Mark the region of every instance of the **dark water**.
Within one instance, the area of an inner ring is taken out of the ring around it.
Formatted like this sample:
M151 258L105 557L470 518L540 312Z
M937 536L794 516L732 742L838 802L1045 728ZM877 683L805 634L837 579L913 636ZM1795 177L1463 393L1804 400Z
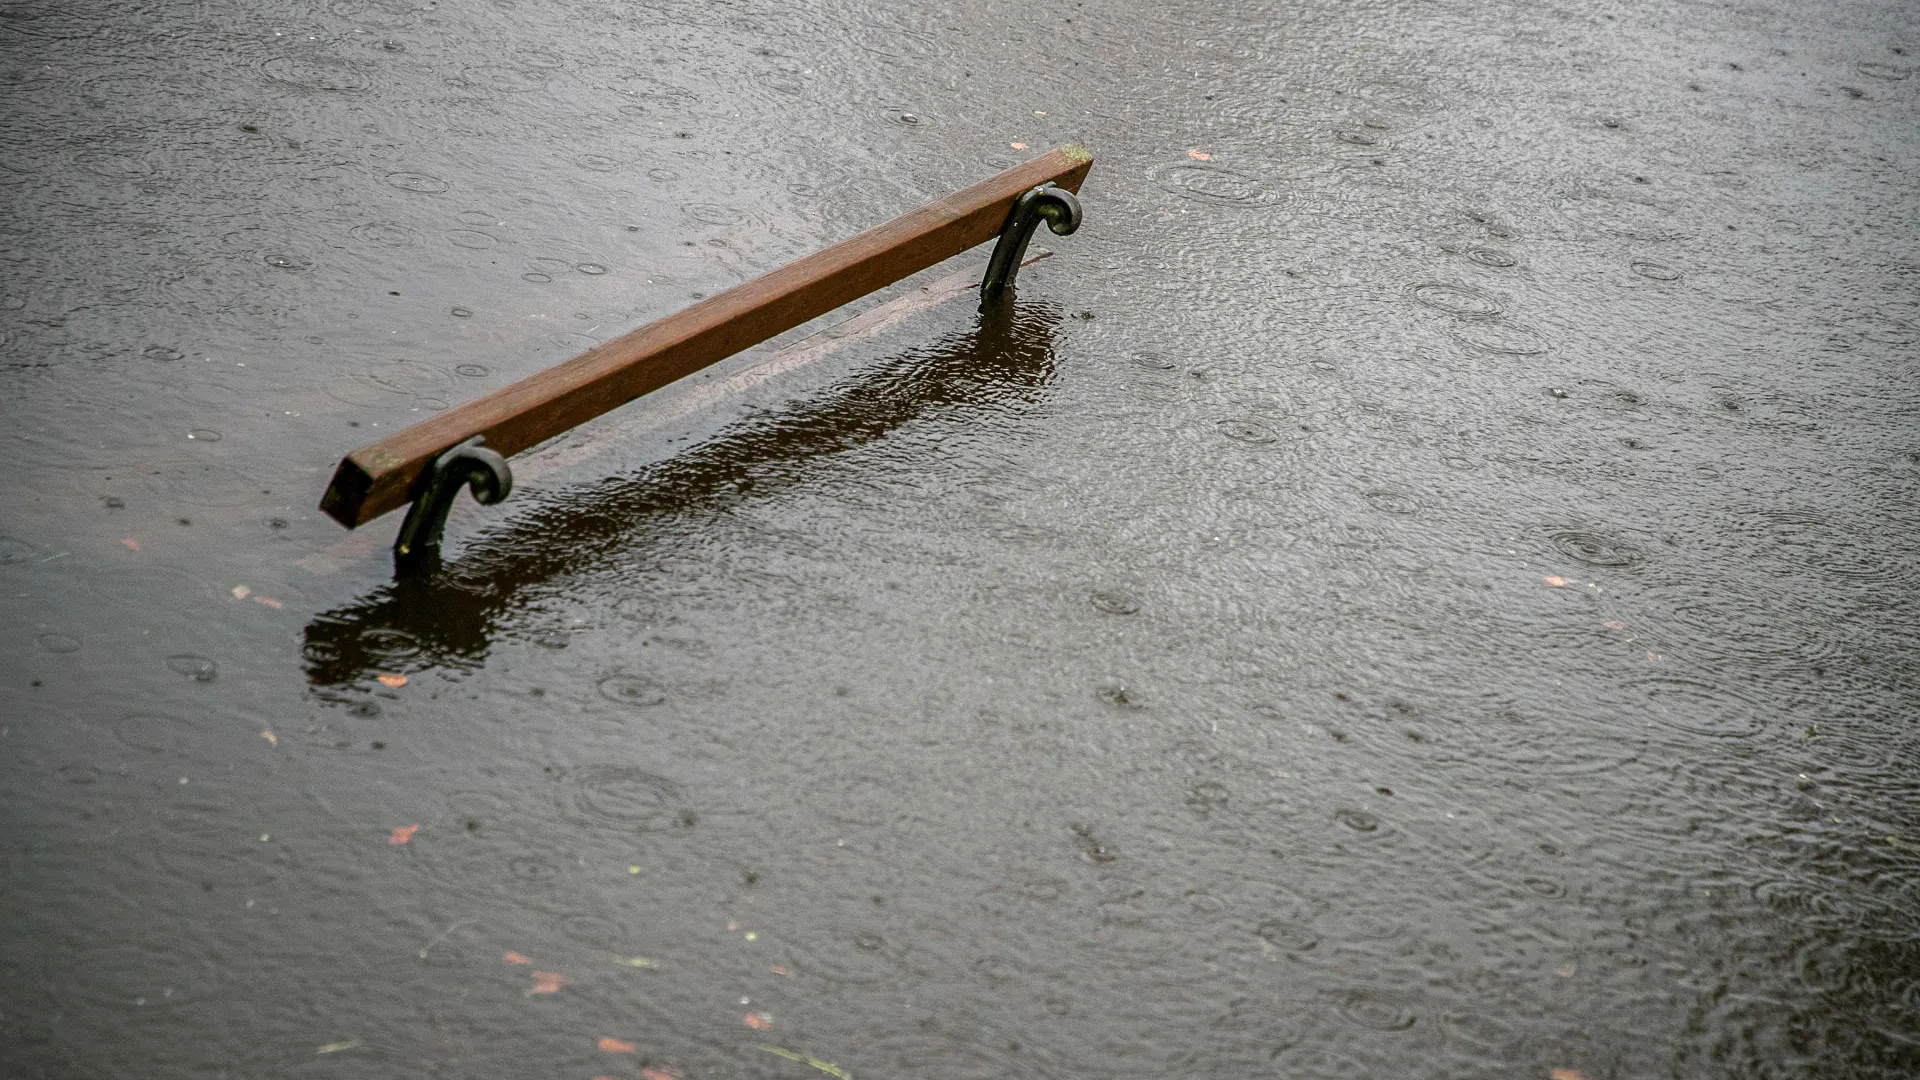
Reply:
M0 910L0 1072L16 1077L941 1077L1904 1077L1920 1072L1920 190L1920 16L1910 4L1098 4L967 6L673 3L4 4L0 3L4 403L0 408L0 775L6 843ZM392 518L353 541L312 508L343 451L1070 139L1097 152L1084 229L1027 273L1009 319L947 303L804 372L528 478L505 507L457 507L445 573L396 587L383 558Z

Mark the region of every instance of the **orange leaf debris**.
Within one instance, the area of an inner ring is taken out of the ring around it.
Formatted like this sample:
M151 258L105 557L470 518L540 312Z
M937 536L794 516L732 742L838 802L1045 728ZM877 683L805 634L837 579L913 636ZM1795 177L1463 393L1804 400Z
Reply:
M1617 620L1609 620L1602 623L1603 627L1612 630L1625 632L1626 628L1624 622Z
M503 955L504 962L511 964L531 964L532 962L528 957L515 951L506 951Z
M1009 145L1012 149L1019 150L1024 150L1028 149L1028 144L1021 142L1010 142Z
M632 1053L637 1052L637 1046L633 1043L609 1037L601 1037L597 1046L602 1052L615 1053Z
M648 1067L643 1069L641 1075L644 1080L680 1080L679 1074L666 1067Z
M535 970L532 974L534 981L533 987L529 990L529 994L548 994L557 993L565 983L564 975L556 972L540 971Z
M1198 161L1211 161L1214 157L1209 153L1196 149L1189 149L1186 154L1192 159Z
M380 673L376 675L376 680L383 685L392 688L404 687L408 681L407 675L391 673Z
M389 838L390 845L398 846L407 844L420 829L418 824L393 828Z
M1586 1080L1583 1074L1577 1070L1568 1068L1553 1068L1550 1072L1551 1080Z
M1557 576L1547 576L1543 579L1547 585L1558 588L1567 586L1569 584L1568 579Z
M123 538L120 542L129 549L137 552L141 550L138 542L131 538Z
M770 1014L764 1013L746 1014L744 1018L745 1025L757 1031L769 1030L773 1025L773 1019Z
M282 609L284 605L281 601L271 597L256 594L249 597L255 602L277 610Z

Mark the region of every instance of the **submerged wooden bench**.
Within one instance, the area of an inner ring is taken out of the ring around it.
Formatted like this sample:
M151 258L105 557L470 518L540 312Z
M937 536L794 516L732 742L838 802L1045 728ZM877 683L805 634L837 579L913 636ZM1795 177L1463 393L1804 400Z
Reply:
M597 346L572 359L351 452L340 462L319 508L350 529L412 502L395 544L396 567L403 572L429 565L436 559L446 516L462 483L485 505L506 499L513 479L505 459L670 383L998 236L981 288L982 304L1002 303L1011 290L1028 241L1042 220L1058 235L1074 232L1081 219L1077 193L1094 161L1086 151L1069 145Z

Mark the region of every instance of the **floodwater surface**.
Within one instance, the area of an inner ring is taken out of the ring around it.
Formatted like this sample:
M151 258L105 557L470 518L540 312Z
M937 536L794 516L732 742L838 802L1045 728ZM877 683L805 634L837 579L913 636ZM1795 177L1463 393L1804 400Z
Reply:
M1920 15L1911 4L1132 3L955 5L665 2L0 3L0 598L0 1071L11 1077L1067 1078L1908 1077L1920 1071L1920 726ZM1024 273L1011 311L938 302L731 394L668 390L523 458L510 502L456 505L439 573L395 583L386 555L398 514L349 535L314 509L341 454L1068 141L1094 151L1084 227Z

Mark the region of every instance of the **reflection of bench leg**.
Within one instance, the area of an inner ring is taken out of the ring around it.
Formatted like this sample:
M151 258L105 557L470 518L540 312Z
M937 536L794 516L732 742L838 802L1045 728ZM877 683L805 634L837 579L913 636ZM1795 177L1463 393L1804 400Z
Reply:
M504 457L483 445L483 436L474 436L440 455L429 469L426 481L403 522L393 549L396 571L403 573L431 570L438 559L445 522L462 483L468 484L476 500L485 506L500 503L510 495L513 474Z
M1053 233L1065 236L1076 231L1082 220L1081 206L1074 193L1049 182L1028 190L1015 201L1003 226L981 285L981 300L983 308L1012 290L1027 246L1038 224L1044 219Z

